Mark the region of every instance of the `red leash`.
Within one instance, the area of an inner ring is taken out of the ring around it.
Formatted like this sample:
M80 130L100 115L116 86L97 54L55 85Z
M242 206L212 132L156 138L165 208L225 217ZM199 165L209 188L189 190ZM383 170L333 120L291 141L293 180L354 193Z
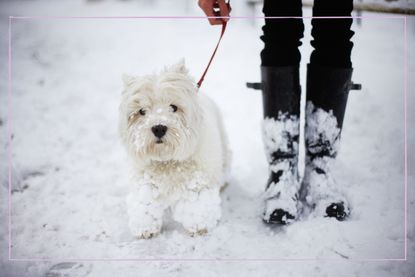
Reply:
M219 46L226 29L227 23L228 22L223 21L222 26L222 28L220 36L216 46L212 54L205 70L202 75L200 79L197 83L197 87L198 89L201 87L202 83L204 80L205 75L206 75L208 70L215 55Z

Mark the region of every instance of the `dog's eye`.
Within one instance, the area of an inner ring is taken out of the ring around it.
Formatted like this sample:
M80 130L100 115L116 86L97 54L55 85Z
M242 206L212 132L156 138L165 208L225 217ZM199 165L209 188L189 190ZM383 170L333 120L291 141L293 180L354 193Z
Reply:
M170 107L172 108L173 112L176 112L178 108L176 105L171 104Z
M144 109L140 109L139 112L140 115L144 116L146 113Z

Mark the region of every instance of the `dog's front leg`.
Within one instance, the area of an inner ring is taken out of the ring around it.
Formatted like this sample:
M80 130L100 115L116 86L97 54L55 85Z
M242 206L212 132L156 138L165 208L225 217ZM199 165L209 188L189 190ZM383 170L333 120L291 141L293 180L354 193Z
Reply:
M157 190L152 185L141 185L132 189L126 200L127 206L127 210L129 217L129 227L133 236L147 239L155 236L159 234L162 226L162 219L165 208L161 201L158 200Z
M188 232L193 236L196 234L204 234L216 226L221 216L221 201L219 193L219 188L204 188L198 192L194 191L190 192L186 196L179 200L173 208L173 219L181 223L186 230Z

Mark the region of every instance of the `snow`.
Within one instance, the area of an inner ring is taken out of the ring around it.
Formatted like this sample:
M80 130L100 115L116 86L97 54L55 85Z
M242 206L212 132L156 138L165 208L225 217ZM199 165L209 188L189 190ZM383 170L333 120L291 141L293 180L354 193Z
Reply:
M274 159L272 153L281 153L295 155L298 153L298 144L299 128L300 124L298 116L280 112L276 119L268 117L265 118L262 125L262 134L268 163L270 163L269 170L275 173L282 173L278 178L278 182L271 182L264 193L265 208L264 219L269 221L271 214L277 209L281 209L289 213L297 219L297 203L299 187L298 174L298 158L295 156L291 158ZM284 217L282 221L288 223L293 221Z
M326 215L326 208L333 203L343 203L346 214L349 214L350 206L344 191L339 190L344 186L338 184L332 174L336 161L335 157L339 151L341 130L338 127L337 120L332 111L328 112L315 106L311 101L307 101L306 106L306 112L307 122L305 132L305 142L309 145L308 150L311 154L318 155L311 158L307 156L306 160L306 164L301 191L302 197L309 207L313 207L312 216L319 217ZM319 158L318 154L328 150L328 155ZM320 174L318 170L322 171L325 174Z
M405 10L405 9L409 9L413 11L415 8L415 3L411 0L392 0L394 1L388 0L361 0L357 2L358 7L360 4L364 7L380 7L387 8L391 9L398 8Z
M295 153L298 149L298 143L292 139L299 135L299 120L298 116L283 114L280 112L277 119L266 117L263 122L263 137L266 155L269 162L272 162L272 153L277 152L291 152Z
M129 218L129 226L133 236L137 238L149 238L155 235L158 235L161 229L163 213L166 205L161 201L155 201L152 199L157 199L158 195L157 189L152 187L151 184L141 184L140 186L134 187L127 197L126 201ZM144 215L139 217L136 215Z
M332 111L327 112L320 108L315 107L311 101L308 101L306 107L307 125L305 135L305 140L309 145L309 151L313 154L321 153L323 151L328 150L330 155L336 155L339 150L340 138L340 130L337 124L337 120ZM320 148L324 145L324 149ZM330 148L326 149L328 145Z
M219 37L220 27L212 27L203 19L57 20L13 20L12 38L13 52L13 92L10 103L7 99L7 15L202 15L193 1L105 1L99 2L38 0L34 1L4 1L0 2L1 26L0 139L1 222L7 223L8 164L7 113L10 104L12 117L12 236L12 259L46 258L52 261L8 261L8 224L0 226L0 276L91 276L305 276L412 276L415 271L414 180L415 145L414 78L408 78L408 261L370 261L366 259L404 258L404 90L403 23L401 19L363 19L360 26L354 25L355 34L353 55L354 81L363 83L363 91L351 93L342 134L341 148L334 170L335 179L342 181L354 207L350 220L342 222L327 218L316 218L301 220L285 227L267 227L261 221L261 198L268 175L261 134L261 93L246 90L244 82L260 80L259 62L261 20L230 20L222 44L200 90L213 98L221 108L234 156L229 184L222 194L222 218L217 227L205 235L191 237L173 221L168 220L160 235L150 240L137 240L129 232L125 201L128 190L128 160L118 139L117 128L119 97L122 90L122 73L145 75L185 57L188 67L196 80L202 72ZM415 75L415 44L414 17L408 17L408 77ZM310 23L306 20L306 35L303 40L301 81L304 85L305 68L310 52ZM233 14L243 15L248 12L235 3ZM84 259L128 259L124 261L78 261ZM143 262L130 259L173 259ZM300 142L301 160L305 150ZM305 9L304 16L310 15L310 9ZM373 17L380 14L362 13ZM269 259L283 259L273 263Z
M204 234L216 226L221 216L220 204L221 200L219 194L219 188L214 188L212 189L204 189L199 192L193 192L193 197L184 201L179 201L175 206L173 210L173 217L176 221L181 223L186 230L191 235Z

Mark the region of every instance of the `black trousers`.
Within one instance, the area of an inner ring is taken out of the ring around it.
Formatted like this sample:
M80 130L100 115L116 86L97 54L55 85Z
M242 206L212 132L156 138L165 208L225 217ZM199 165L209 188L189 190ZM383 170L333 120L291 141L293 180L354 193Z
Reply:
M314 49L310 58L310 64L346 68L352 68L351 57L351 52L354 45L350 40L354 33L351 29L353 19L349 18L324 19L312 18L312 33L313 40L310 42ZM301 59L301 55L298 47L302 44L301 40L303 37L304 27L302 18L284 18L270 19L266 18L261 39L264 43L264 48L261 52L261 64L264 66L285 66L298 65ZM263 12L265 16L302 17L302 4L301 0L264 0ZM353 0L314 0L313 11L313 16L325 17L326 16L350 16L353 9Z

